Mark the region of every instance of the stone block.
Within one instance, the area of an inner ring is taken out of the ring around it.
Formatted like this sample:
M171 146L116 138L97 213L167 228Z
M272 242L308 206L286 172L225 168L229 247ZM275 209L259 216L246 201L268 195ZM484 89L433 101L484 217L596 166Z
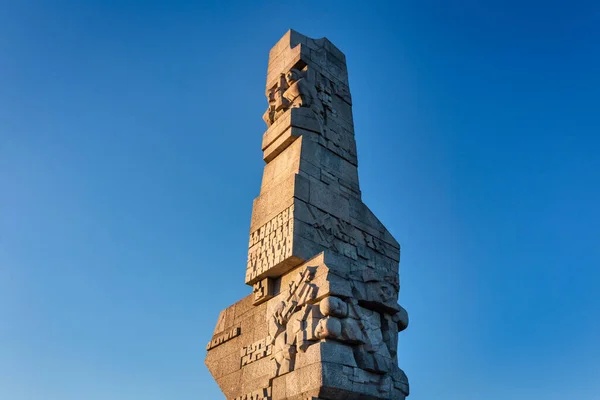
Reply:
M299 137L304 133L309 132L313 132L318 134L322 134L322 128L314 112L310 108L291 108L281 115L268 129L263 136L262 149L265 153L282 135ZM275 157L276 154L269 157L268 161L265 156L265 161L268 162ZM275 152L270 149L269 153Z
M240 369L239 359L239 355L237 352L233 352L218 360L212 361L207 363L212 374L215 379L219 379L224 376L229 375Z
M308 365L295 371L297 373L298 377L300 392L305 392L319 390L319 392L322 385L322 363L313 363L315 364Z
M302 172L306 173L307 175L317 179L320 179L321 175L321 169L316 165L305 159L301 159L300 162L300 166L299 171Z
M241 394L241 385L242 381L241 379L242 371L241 369L230 374L215 380L219 383L219 387L224 394L227 399L232 399L237 395Z
M216 327L214 331L213 336L215 336L224 331L233 324L234 314L234 307L230 307L220 312Z
M336 192L329 188L327 184L320 182L311 182L310 189L310 204L325 212L345 221L350 221L350 213L349 202L338 192Z
M358 190L358 176L357 167L343 158L338 154L318 143L313 141L307 141L303 146L301 153L301 162L305 160L325 171L334 177L334 180L341 179L346 182L346 184Z
M254 300L253 304L256 305L263 303L273 297L274 297L275 285L275 279L271 278L266 278L261 280L254 283L253 288Z
M310 258L322 251L324 247L302 236L302 231L295 227L297 221L294 217L295 209L293 204L289 209L284 212L282 217L277 216L270 225L266 225L255 231L250 242L249 256L247 268L246 283L252 284L267 277L278 277L299 265L305 260Z
M272 380L272 398L275 399L285 399L286 397L286 377L288 376L279 376L281 377L277 377Z
M295 141L264 167L263 177L262 180L260 194L267 192L276 185L287 179L294 174L297 174L300 170L301 159L300 161L301 144L302 140Z
M238 324L246 313L254 310L253 304L253 300L254 300L252 295L248 295L240 300L230 307L234 310L234 323Z
M352 346L332 340L323 340L319 345L321 358L320 362L327 362L344 365L352 367L356 367L357 365L354 356Z
M251 235L280 214L288 209L293 203L296 179L294 175L290 175L287 179L275 185L268 191L262 194L254 200L253 207L250 230Z

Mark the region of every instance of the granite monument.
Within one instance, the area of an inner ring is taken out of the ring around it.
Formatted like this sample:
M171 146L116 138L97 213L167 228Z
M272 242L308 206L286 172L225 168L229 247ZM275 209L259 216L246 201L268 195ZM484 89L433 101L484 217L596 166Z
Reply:
M290 29L270 51L266 84L267 109L263 116L267 129L263 136L262 149L265 163L260 194L253 202L245 281L253 289L251 294L221 312L212 338L207 346L206 365L228 400L349 400L404 399L409 393L408 379L398 365L397 354L398 333L408 327L407 311L398 304L400 245L362 201L357 170L357 158L352 109L345 55L326 38L312 39Z

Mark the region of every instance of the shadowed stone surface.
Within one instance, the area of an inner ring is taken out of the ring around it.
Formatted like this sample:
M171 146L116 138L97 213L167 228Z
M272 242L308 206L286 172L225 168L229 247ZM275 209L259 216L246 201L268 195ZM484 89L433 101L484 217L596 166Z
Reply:
M358 178L352 107L345 57L327 38L311 39L290 29L270 51L266 90L268 108L263 116L268 128L263 136L262 147L265 165L260 193L253 204L245 282L253 288L252 294L221 312L212 338L207 346L206 364L228 400L347 400L404 399L409 394L408 379L397 363L397 334L408 326L408 314L398 303L400 245L362 201Z

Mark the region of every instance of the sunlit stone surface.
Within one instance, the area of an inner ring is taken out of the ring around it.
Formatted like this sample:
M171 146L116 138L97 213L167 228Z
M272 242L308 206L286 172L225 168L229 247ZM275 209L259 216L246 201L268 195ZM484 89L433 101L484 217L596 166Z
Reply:
M253 293L221 312L213 336L207 346L206 364L228 400L335 400L404 399L409 391L407 376L397 365L397 334L408 326L408 314L398 303L400 245L362 201L358 179L356 147L347 69L344 54L325 38L313 40L290 29L270 51L266 89L268 108L263 117L268 127L261 142L265 164L260 192L253 205L245 282L253 288Z

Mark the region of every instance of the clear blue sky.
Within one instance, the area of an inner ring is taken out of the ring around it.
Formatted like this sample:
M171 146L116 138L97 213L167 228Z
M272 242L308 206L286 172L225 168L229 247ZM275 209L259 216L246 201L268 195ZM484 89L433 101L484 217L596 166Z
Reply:
M223 398L202 362L219 311L250 292L243 283L252 200L258 193L263 167L260 148L265 106L264 89L268 50L291 27L311 37L328 36L347 56L353 100L363 198L401 243L401 303L409 310L412 325L400 336L400 363L410 378L413 400L597 400L600 392L600 4L593 1L458 1L336 2L279 2L29 1L0 2L0 400L183 400Z

